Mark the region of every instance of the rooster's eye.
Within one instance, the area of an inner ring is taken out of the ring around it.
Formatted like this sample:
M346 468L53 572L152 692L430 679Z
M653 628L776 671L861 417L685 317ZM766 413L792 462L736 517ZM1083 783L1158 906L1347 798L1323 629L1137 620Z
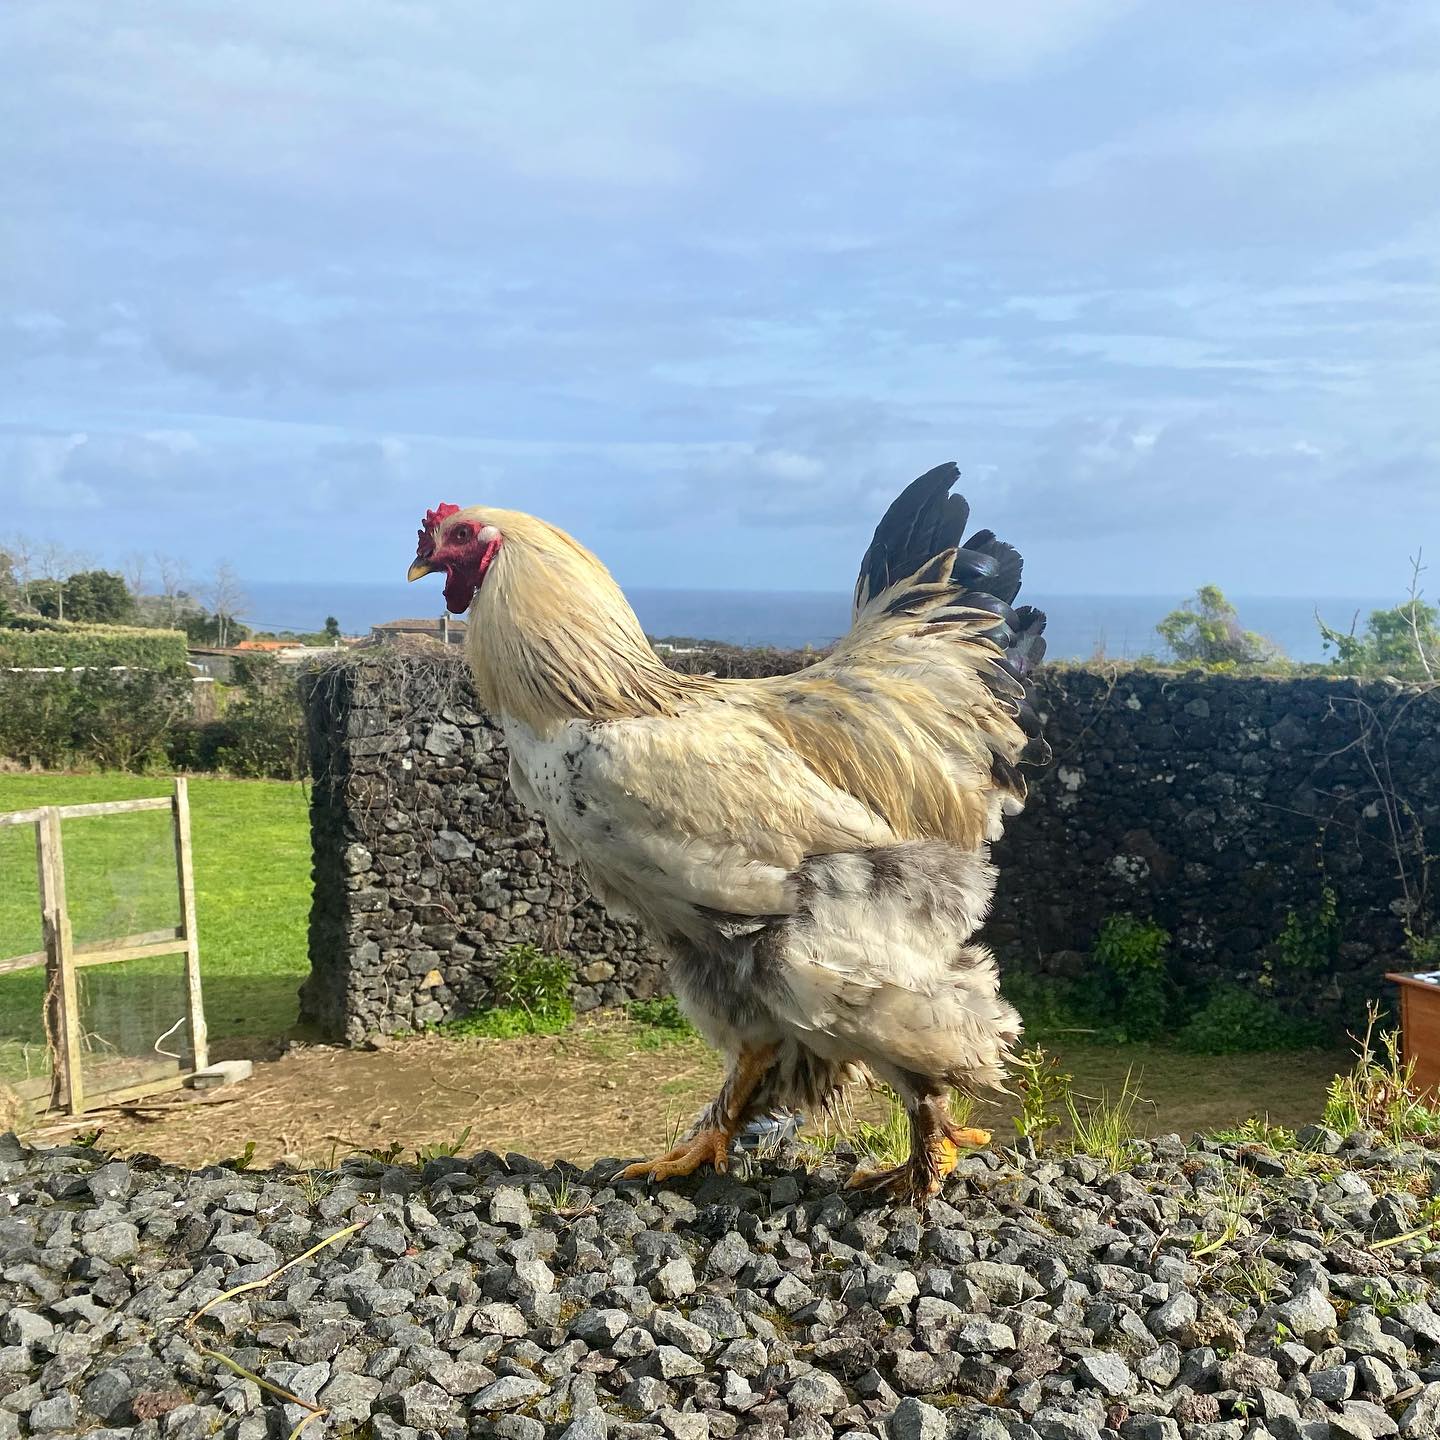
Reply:
M462 524L452 528L449 538L454 542L461 544L469 543L474 536L470 525Z

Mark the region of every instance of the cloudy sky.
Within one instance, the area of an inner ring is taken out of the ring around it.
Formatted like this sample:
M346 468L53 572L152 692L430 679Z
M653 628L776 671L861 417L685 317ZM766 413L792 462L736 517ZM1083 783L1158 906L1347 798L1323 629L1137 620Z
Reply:
M248 578L390 580L408 563L419 513L439 500L530 508L578 533L631 585L843 589L882 505L914 473L954 457L979 516L1020 545L1044 591L1177 592L1211 579L1238 593L1384 594L1398 587L1408 552L1440 542L1440 16L1436 6L1293 0L1195 5L1114 0L605 0L223 0L6 0L0 26L0 530L56 539L106 561L143 548L183 553L198 572L226 557Z

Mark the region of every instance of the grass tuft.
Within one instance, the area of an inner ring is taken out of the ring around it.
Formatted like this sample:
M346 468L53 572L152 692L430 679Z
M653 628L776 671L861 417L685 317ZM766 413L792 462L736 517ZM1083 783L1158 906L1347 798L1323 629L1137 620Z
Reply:
M642 1049L661 1049L672 1045L689 1043L699 1039L699 1033L684 1014L675 998L671 996L632 1001L626 1008L627 1015L638 1028L637 1043Z
M1135 1112L1142 1099L1132 1072L1127 1071L1118 1094L1113 1098L1103 1089L1096 1098L1078 1097L1072 1092L1066 1094L1064 1100L1072 1131L1072 1150L1106 1161L1114 1169L1123 1169L1127 1142L1136 1137Z
M1399 1034L1394 1030L1377 1033L1380 1009L1372 1002L1364 1035L1356 1039L1357 1051L1351 1071L1335 1077L1329 1087L1323 1123L1343 1135L1366 1129L1378 1131L1397 1144L1407 1140L1425 1140L1440 1135L1440 1111L1418 1091L1414 1082L1414 1063L1401 1060Z

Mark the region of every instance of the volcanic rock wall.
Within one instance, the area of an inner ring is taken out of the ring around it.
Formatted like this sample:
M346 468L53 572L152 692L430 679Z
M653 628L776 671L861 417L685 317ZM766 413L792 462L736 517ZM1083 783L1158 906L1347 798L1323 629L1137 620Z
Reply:
M1403 957L1405 930L1433 925L1426 856L1440 851L1440 694L1411 687L1324 679L1244 679L1160 672L1054 668L1043 673L1039 697L1056 758L1033 782L1031 802L997 849L1002 879L987 937L1007 967L1043 976L1077 974L1106 917L1126 913L1154 920L1173 935L1175 965L1183 982L1200 987L1222 981L1276 995L1302 1010L1356 1006ZM310 736L315 892L303 1013L331 1036L348 1040L419 1026L492 1003L494 967L512 946L529 944L573 958L577 1009L620 1003L663 990L663 972L632 927L610 920L550 849L543 826L507 790L504 739L475 705L462 664L451 656L381 656L326 667L304 679ZM724 654L680 659L686 668L735 665ZM772 655L754 665L769 672L797 666L798 658ZM1335 926L1318 932L1328 890L1334 899ZM1288 927L1306 943L1279 945Z

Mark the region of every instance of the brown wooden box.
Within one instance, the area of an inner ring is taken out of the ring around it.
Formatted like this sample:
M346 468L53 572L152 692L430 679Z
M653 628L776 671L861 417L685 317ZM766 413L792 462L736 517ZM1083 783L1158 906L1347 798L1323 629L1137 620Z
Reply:
M1406 1061L1414 1063L1414 1083L1418 1089L1432 1093L1440 1092L1440 985L1420 980L1411 975L1389 974L1386 978L1398 986L1401 1000L1401 1021L1403 1056Z

